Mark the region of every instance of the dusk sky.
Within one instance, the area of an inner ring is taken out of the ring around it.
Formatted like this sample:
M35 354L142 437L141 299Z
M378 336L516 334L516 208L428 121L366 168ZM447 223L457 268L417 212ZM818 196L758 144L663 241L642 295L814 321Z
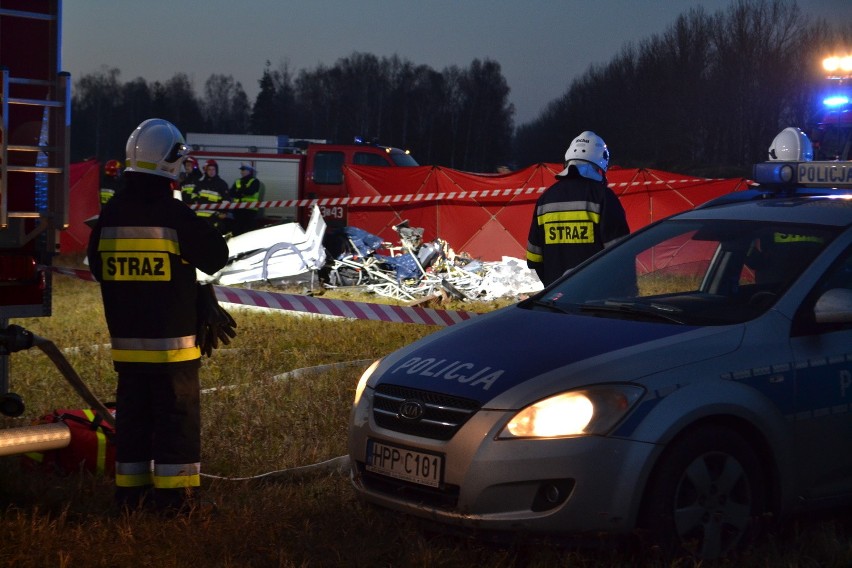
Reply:
M314 70L320 63L330 67L339 59L360 51L382 57L394 56L441 71L452 64L465 69L475 58L497 60L511 90L510 99L516 110L516 125L535 119L548 103L564 94L573 79L583 74L592 64L605 64L625 46L664 32L679 15L701 5L710 14L727 9L735 0L599 0L595 1L489 0L321 0L294 2L278 0L208 0L200 2L101 0L71 0L63 3L63 70L70 72L73 80L106 67L120 69L119 81L126 82L142 76L146 81L165 81L181 71L189 76L199 96L208 77L214 73L234 76L253 103L267 59L274 69L286 62L294 75L303 69ZM852 0L798 0L802 12L834 21L852 22Z

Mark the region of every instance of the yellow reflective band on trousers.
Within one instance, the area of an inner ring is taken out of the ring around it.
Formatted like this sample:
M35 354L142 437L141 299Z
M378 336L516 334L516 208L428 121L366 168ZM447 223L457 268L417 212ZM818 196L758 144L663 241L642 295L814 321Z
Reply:
M116 472L115 483L117 487L126 487L130 488L135 487L149 486L154 484L153 461L146 461L144 462L116 462Z
M175 489L200 487L200 463L194 463L190 464L156 464L154 468L154 486L158 489Z
M170 363L187 361L200 358L201 354L200 349L196 344L195 335L176 338L112 338L112 352L113 360L117 362L138 363Z
M96 472L102 475L105 471L106 457L107 439L103 431L99 428L94 431L97 443L96 460ZM93 423L95 422L95 413L88 409L84 409L83 412L88 420Z

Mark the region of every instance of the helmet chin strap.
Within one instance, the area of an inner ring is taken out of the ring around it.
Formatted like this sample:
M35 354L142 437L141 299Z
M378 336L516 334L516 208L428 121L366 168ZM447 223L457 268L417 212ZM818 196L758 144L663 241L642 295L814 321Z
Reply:
M597 166L589 162L578 160L570 160L568 163L569 167L574 167L579 175L583 177L597 181L602 181L603 177Z

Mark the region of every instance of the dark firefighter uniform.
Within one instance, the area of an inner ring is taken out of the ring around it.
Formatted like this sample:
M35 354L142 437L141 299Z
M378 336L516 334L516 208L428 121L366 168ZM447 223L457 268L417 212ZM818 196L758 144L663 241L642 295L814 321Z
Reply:
M202 177L201 172L197 169L193 169L189 174L182 174L178 181L182 198L185 203L190 203L194 202L195 196L196 186L198 182Z
M263 185L254 175L250 175L236 179L230 190L230 200L234 203L256 203L262 200L263 194ZM259 215L259 209L237 209L233 211L234 219L233 234L238 235L254 229Z
M528 267L535 270L545 287L560 277L567 270L572 268L629 232L625 213L616 195L605 183L582 177L574 171L563 177L557 177L558 181L541 195L537 201L529 233L526 256Z
M199 204L217 204L227 200L229 189L227 183L217 174L213 176L207 175L202 176L196 183L193 196L191 199L192 203ZM197 216L205 219L220 232L224 232L225 225L223 221L230 215L220 210L195 210Z
M106 204L91 235L87 251L92 273L100 283L106 320L111 338L114 367L118 374L116 424L116 500L124 503L138 502L153 486L155 503L165 506L180 506L200 485L200 393L199 384L200 350L196 343L196 268L211 274L223 268L229 253L224 238L187 206L174 198L168 178L128 172L124 190Z

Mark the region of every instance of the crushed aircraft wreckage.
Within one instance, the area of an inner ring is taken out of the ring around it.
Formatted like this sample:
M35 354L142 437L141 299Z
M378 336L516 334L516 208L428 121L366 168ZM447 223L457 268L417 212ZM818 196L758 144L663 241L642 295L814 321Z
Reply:
M310 283L310 288L354 288L403 301L412 301L441 294L459 300L470 299L489 300L535 292L542 288L541 282L522 260L506 257L500 262L485 262L454 252L447 242L439 238L423 243L423 229L409 227L407 220L393 227L399 236L399 243L390 243L356 227L343 227L328 231L318 207L314 207L306 230L297 223L274 225L229 238L229 262L222 270L211 276L199 273L199 281L224 285L262 283L273 284Z

